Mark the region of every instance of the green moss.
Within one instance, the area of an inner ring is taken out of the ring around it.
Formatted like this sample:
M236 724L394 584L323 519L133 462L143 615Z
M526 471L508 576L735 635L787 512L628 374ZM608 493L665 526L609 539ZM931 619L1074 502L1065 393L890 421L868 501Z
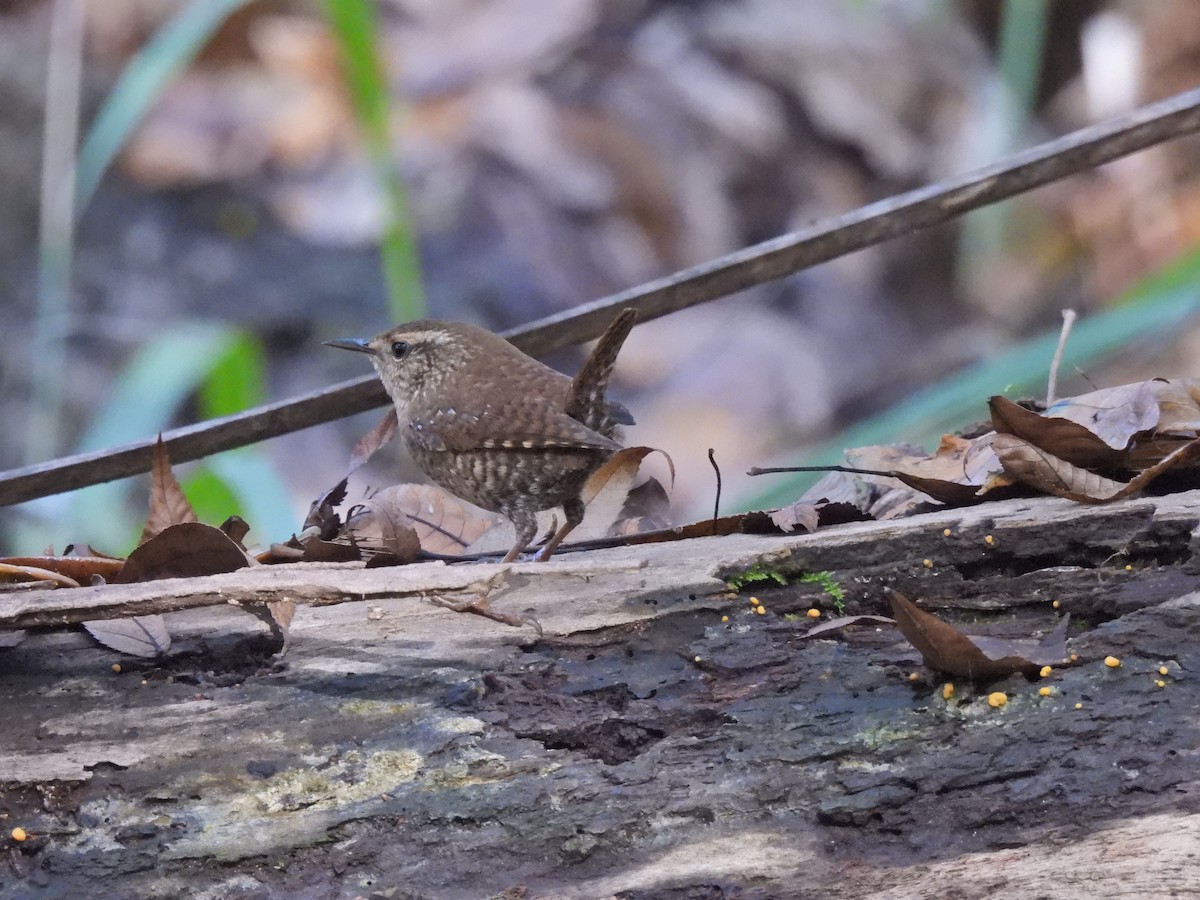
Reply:
M845 613L844 592L829 571L804 573L799 580L803 583L812 583L819 584L824 592L832 599L835 608L839 614Z
M781 586L786 586L788 582L786 577L778 571L768 569L760 565L755 565L741 573L731 575L726 579L731 588L736 591L740 591L744 586L768 582L773 582Z

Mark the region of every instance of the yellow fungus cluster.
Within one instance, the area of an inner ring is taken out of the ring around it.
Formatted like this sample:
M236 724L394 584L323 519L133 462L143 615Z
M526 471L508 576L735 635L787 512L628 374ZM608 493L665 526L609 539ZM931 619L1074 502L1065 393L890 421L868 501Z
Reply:
M1044 686L1039 689L1039 695L1043 697L1048 697L1053 693L1053 689L1048 686Z
M1049 676L1053 672L1052 667L1048 665L1044 665L1039 672L1040 677L1045 678Z
M955 689L954 684L948 682L943 685L942 692L943 699L948 701L953 697Z
M11 839L17 842L22 842L26 840L28 835L23 827L16 827L11 830Z
M931 559L925 558L922 563L925 568L933 568L933 563Z
M1105 658L1104 665L1110 668L1117 668L1121 666L1121 661L1115 656L1110 655Z
M988 694L987 701L990 707L995 708L1003 707L1008 701L1007 695L1003 692L998 691Z
M806 613L809 618L819 618L821 614L820 610L816 608L809 608Z
M993 535L990 534L985 536L984 542L990 546L994 546L996 542Z

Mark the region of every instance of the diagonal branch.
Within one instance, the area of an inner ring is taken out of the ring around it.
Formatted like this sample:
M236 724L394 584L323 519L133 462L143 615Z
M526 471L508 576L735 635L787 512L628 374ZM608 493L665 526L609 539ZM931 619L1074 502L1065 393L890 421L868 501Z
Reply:
M522 350L536 356L599 336L618 308L635 307L642 322L715 299L932 225L1200 129L1200 89L1196 89L1013 155L977 171L884 200L677 273L511 330L505 334ZM366 377L298 397L165 433L162 438L173 461L183 462L288 433L384 405L388 398L376 378ZM148 471L155 440L149 439L115 449L69 457L0 474L0 507Z

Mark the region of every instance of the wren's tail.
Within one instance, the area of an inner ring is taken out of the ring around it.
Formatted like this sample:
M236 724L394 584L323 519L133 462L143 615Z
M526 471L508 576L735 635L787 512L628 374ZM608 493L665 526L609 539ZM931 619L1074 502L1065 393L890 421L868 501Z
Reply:
M637 311L631 307L621 311L601 336L582 368L573 380L566 408L567 414L591 429L610 438L618 423L633 424L632 418L623 406L606 400L605 393L620 350L637 319Z

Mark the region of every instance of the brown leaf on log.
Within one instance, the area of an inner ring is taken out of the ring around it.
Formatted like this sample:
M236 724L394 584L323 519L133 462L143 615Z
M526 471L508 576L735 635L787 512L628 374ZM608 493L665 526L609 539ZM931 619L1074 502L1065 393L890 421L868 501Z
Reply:
M1031 678L1039 672L1041 665L1021 656L1012 655L994 659L985 654L969 637L950 624L920 609L902 595L890 588L886 590L897 626L906 639L919 651L926 665L944 673L966 677L972 680L985 680L1019 673Z
M169 578L183 578L229 572L250 565L247 556L230 538L217 528L200 523L193 522L172 525L134 550L112 582L123 584Z

